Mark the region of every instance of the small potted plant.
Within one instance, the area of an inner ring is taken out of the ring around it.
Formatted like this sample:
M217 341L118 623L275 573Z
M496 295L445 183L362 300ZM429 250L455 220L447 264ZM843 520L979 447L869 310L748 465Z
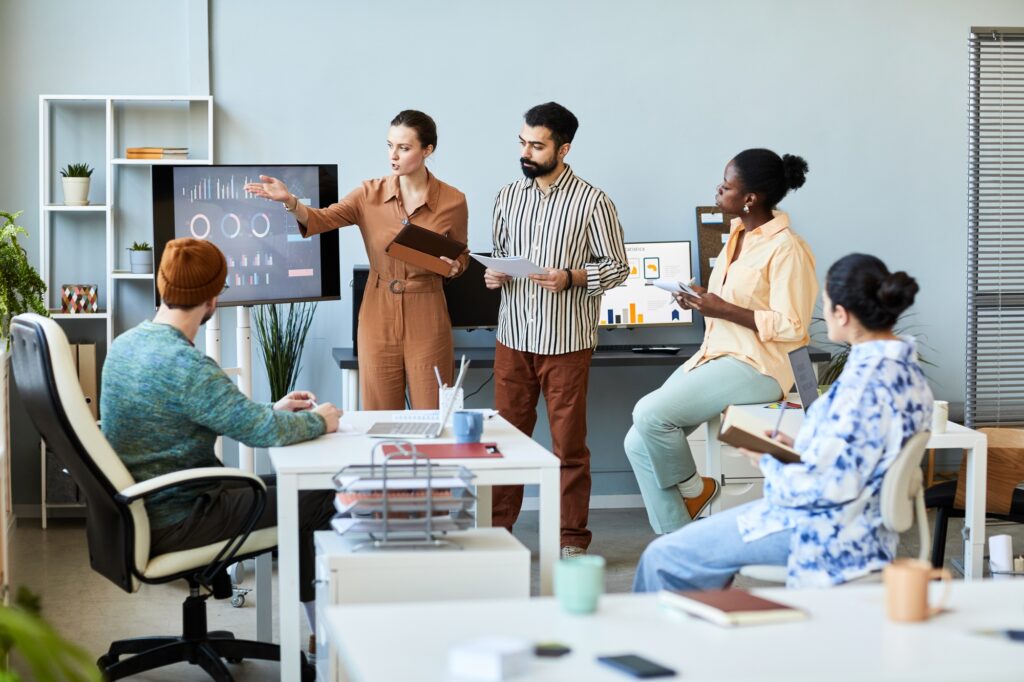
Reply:
M89 190L90 180L93 169L85 163L71 164L60 170L64 195L64 205L73 206L84 206L89 204Z
M140 243L136 241L128 248L130 256L130 269L133 274L149 274L153 273L153 253L150 245L146 242Z

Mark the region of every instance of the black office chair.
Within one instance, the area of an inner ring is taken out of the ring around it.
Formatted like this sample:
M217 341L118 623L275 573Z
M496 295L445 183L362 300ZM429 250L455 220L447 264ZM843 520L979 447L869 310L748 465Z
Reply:
M87 537L91 567L127 592L136 592L143 583L164 583L183 578L189 585L189 595L183 603L183 635L133 638L114 642L96 664L109 681L183 661L201 666L215 681L233 680L224 660L235 664L245 659L281 660L278 644L235 639L233 633L207 629L206 600L212 595L220 599L232 596L226 565L267 552L276 546L276 527L251 531L266 503L266 487L258 477L237 469L219 467L197 468L136 482L96 425L84 399L64 332L54 321L34 314L16 316L11 323L13 374L26 409L51 450L59 457L86 497ZM150 526L143 500L149 494L188 482L234 482L249 484L257 495L250 515L236 528L224 530L228 540L192 549L150 556ZM304 661L302 679L314 680L316 671Z

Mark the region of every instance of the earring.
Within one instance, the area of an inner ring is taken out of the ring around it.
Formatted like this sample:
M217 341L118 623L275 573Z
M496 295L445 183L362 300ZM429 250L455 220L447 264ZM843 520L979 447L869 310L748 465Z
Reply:
M749 205L745 204L743 208L744 215L745 214L749 214L750 210Z

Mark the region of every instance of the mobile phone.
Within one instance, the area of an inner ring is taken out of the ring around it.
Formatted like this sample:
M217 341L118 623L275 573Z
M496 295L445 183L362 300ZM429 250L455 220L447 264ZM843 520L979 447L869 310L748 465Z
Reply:
M535 645L534 650L535 656L542 657L549 657L556 658L567 654L571 652L571 648L556 642L543 642Z
M599 662L619 670L637 678L647 679L651 678L672 677L676 676L676 671L644 658L636 655L619 655L617 656L603 656L596 658Z

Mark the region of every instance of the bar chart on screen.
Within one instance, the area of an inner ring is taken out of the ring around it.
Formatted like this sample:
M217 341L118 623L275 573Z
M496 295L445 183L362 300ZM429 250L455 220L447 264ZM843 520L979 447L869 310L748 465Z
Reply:
M681 309L675 302L671 294L655 286L653 282L665 278L688 282L691 278L691 265L690 242L686 241L669 242L648 242L626 243L626 247L629 275L621 285L604 293L601 303L599 317L599 327L630 327L664 325L692 325L692 311Z

